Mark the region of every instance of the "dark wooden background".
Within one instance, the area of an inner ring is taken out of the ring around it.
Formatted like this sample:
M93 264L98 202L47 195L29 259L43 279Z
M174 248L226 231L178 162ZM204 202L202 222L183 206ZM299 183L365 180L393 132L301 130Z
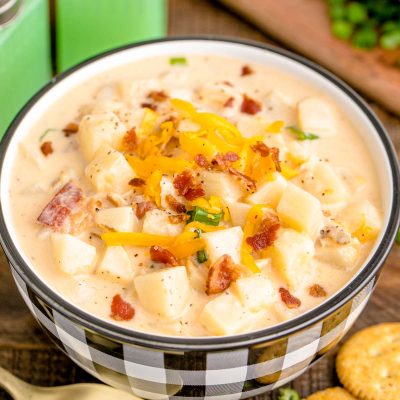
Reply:
M22 300L12 280L6 260L0 252L0 365L21 378L33 384L48 386L60 385L78 382L95 382L93 378L78 367L58 350L53 345L34 321ZM273 43L270 38L234 15L214 1L204 0L170 0L170 14L169 35L211 34L251 39ZM397 321L399 317L400 298L399 294L400 280L400 246L395 246L391 252L378 286L366 309L353 327L352 332L366 326L386 321ZM337 384L337 378L334 371L334 352L319 362L307 372L293 382L292 386L305 396L317 390ZM388 130L399 154L400 150L400 120L387 112L376 104L370 103ZM277 393L257 397L257 400L277 399ZM0 390L0 400L11 399L8 395Z

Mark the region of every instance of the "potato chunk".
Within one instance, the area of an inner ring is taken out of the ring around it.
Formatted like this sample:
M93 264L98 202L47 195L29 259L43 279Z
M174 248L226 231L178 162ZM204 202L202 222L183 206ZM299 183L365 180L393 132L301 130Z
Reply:
M93 246L69 234L52 233L51 238L54 258L57 266L66 273L71 275L92 273L94 269L94 263L96 256L96 248Z
M95 222L99 225L115 231L124 232L133 232L138 231L138 227L139 223L138 219L130 206L123 207L117 207L101 209L95 214Z
M233 225L238 226L244 226L247 215L251 207L249 204L238 202L234 202L229 204L228 203L228 207L231 218Z
M165 268L158 271L138 276L134 278L134 285L140 301L144 308L163 317L171 319L178 318L189 302L190 294L190 289L189 282L185 266L177 266L179 267Z
M240 184L235 178L230 175L221 172L201 171L198 173L200 174L199 179L203 184L205 192L205 197L217 196L223 199L228 203L237 201L243 196L243 192Z
M319 200L309 193L294 185L295 184L288 183L277 206L277 212L280 219L282 221L287 225L301 232L304 232L314 239L318 234L323 222L323 216Z
M333 244L328 246L318 248L316 255L317 259L324 262L328 264L332 267L338 269L349 271L355 268L357 264L360 254L360 245L358 240L354 239L351 243L342 245L337 245Z
M243 238L243 231L241 227L237 226L232 228L210 232L203 233L202 237L204 238L206 245L207 253L211 263L213 263L225 254L230 255L234 263L240 263L240 251Z
M282 175L278 173L274 173L274 180L267 182L260 186L256 192L251 195L247 197L246 201L252 204L265 204L275 208L280 200L283 193L286 188L287 184L286 179Z
M122 246L112 246L107 248L101 261L97 268L96 273L105 277L115 282L126 284L130 283L133 279L134 275L134 271L132 267L130 259L127 253Z
M272 267L277 270L284 281L289 285L291 289L296 290L305 286L312 280L314 273L311 260L314 255L314 243L308 236L291 229L282 229L278 237L272 246L267 251L268 255L272 258Z
M233 283L231 285L231 290L239 299L245 308L251 311L258 311L270 305L274 300L273 287L270 279L263 275L259 274L256 274L251 276L238 279Z
M125 126L113 112L106 112L96 115L86 115L81 121L79 127L79 133L78 135L82 153L87 161L92 161L96 153L103 144L107 144L115 148L119 146L123 137L128 129Z
M298 123L301 130L319 135L320 136L330 136L336 133L335 119L334 112L330 105L324 100L317 97L309 97L299 102L298 107Z
M159 235L176 236L180 234L183 230L184 224L180 223L178 224L174 224L169 221L169 216L173 215L163 210L154 209L145 213L143 221L143 232L153 234Z
M244 307L242 305L238 298L228 291L228 292L223 293L206 304L201 313L199 321L210 333L217 335L225 335L237 333L243 330L248 326L250 314L248 310Z
M96 154L95 158L93 160L85 169L85 174L87 177L99 192L113 192L121 194L130 190L129 181L136 176L123 155L108 145L103 145Z

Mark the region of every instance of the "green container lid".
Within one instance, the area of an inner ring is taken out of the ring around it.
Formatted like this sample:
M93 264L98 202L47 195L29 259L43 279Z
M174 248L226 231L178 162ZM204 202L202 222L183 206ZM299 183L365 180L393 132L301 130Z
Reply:
M55 6L56 24L56 50L57 70L60 72L94 55L113 48L138 41L162 37L166 35L167 23L166 0L56 0Z

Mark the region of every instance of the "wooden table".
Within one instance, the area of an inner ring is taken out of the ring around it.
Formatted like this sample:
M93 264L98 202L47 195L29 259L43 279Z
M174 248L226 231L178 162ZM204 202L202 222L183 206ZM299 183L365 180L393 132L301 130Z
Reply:
M17 291L10 274L7 263L1 251L0 258L0 364L21 378L34 384L48 386L67 384L77 382L92 382L96 380L79 368L52 344L33 319ZM170 22L169 31L170 35L211 34L245 38L271 43L270 39L254 28L233 15L213 1L203 0L170 0ZM400 299L397 292L400 285L400 246L395 246L391 252L378 286L369 304L353 328L353 332L363 327L385 321L395 321L399 319ZM334 372L334 354L329 354L307 372L293 382L293 387L305 396L317 390L337 384L337 378ZM397 151L400 152L400 121L375 104L371 105L387 128L396 146ZM277 399L277 393L257 397L258 400ZM0 390L0 400L11 398Z

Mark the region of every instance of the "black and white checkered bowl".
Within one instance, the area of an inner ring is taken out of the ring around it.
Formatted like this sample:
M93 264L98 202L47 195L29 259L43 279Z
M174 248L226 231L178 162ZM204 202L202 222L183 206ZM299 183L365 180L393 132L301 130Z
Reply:
M38 322L64 352L81 367L104 382L148 399L225 399L229 400L242 399L269 391L283 385L301 374L315 361L336 344L352 325L367 303L396 234L399 218L399 174L397 158L387 134L365 102L344 83L320 67L298 56L276 48L258 44L224 39L200 38L178 38L143 43L115 50L89 60L59 76L30 100L13 122L1 144L1 185L0 189L1 207L0 218L1 244L8 258L15 281L24 300ZM39 279L18 243L11 219L8 191L11 177L10 172L19 144L36 121L41 118L51 104L90 78L131 62L156 55L172 55L197 54L221 55L267 65L294 75L300 80L316 87L333 98L357 129L372 155L378 176L384 212L384 227L370 255L361 269L343 289L315 309L279 325L249 333L225 337L185 338L161 336L131 330L100 319L70 304Z

